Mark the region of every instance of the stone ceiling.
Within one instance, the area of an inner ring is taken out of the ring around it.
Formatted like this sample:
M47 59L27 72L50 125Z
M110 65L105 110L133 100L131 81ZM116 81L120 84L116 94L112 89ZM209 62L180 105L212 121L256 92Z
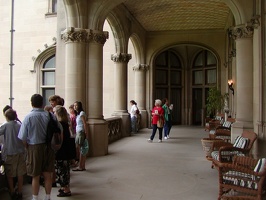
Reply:
M227 20L229 16L230 10L227 5L219 0L126 0L124 4L132 15L136 18L146 31L174 31L181 30L216 29L225 29Z

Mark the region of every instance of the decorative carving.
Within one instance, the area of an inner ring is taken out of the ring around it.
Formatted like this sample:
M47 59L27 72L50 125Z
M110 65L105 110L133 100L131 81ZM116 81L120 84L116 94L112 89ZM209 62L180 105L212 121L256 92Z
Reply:
M99 32L98 32L91 30L90 33L90 41L91 41L104 45L106 41L109 37L109 33L107 31Z
M149 66L146 64L140 64L133 67L134 72L135 71L147 71Z
M254 29L257 29L260 25L260 21L259 20L260 16L258 15L257 15L253 17L250 22L251 23L251 27L252 25Z
M66 43L69 42L85 42L85 43L89 41L90 34L87 30L83 29L79 29L72 27L66 29L62 32L61 33L61 39L65 41Z
M234 39L246 38L250 38L253 37L254 30L253 26L247 25L243 25L241 26L233 27L229 29L229 36Z
M131 58L132 58L132 55L131 54L121 53L116 54L118 53L114 54L111 55L111 60L115 62L124 62L128 63Z

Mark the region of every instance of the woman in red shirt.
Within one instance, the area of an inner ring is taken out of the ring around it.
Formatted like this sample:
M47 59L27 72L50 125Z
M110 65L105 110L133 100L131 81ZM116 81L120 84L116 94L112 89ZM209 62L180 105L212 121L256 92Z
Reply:
M160 118L164 121L163 118L164 114L164 110L161 106L162 102L160 99L156 99L155 101L155 105L153 109L152 110L152 125L153 131L152 129L152 134L148 140L148 142L152 142L156 133L157 129L158 128L159 130L159 141L158 141L159 143L162 142L162 137L163 125L162 127L158 127L157 124L157 122L158 122Z

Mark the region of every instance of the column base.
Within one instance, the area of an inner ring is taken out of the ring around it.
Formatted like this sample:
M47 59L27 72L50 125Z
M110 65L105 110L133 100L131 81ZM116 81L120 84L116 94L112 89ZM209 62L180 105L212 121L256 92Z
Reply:
M89 156L95 157L98 156L104 156L108 154L108 124L105 120L97 119L89 119L87 123L89 130Z

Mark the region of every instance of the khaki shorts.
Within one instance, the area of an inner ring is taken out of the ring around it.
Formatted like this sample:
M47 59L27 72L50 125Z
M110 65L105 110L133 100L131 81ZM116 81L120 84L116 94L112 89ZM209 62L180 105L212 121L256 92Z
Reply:
M77 132L76 135L75 139L75 143L79 146L82 146L84 142L85 138L85 132Z
M51 148L47 148L46 145L47 144L38 144L36 145L30 145L28 146L27 159L26 166L27 164L27 174L30 176L37 176L41 175L42 172L52 172L54 171L55 159L55 153Z
M20 154L11 155L7 155L6 158L5 165L4 163L6 175L9 177L13 177L22 176L25 174L26 174L26 166L25 155L24 153L20 153Z

